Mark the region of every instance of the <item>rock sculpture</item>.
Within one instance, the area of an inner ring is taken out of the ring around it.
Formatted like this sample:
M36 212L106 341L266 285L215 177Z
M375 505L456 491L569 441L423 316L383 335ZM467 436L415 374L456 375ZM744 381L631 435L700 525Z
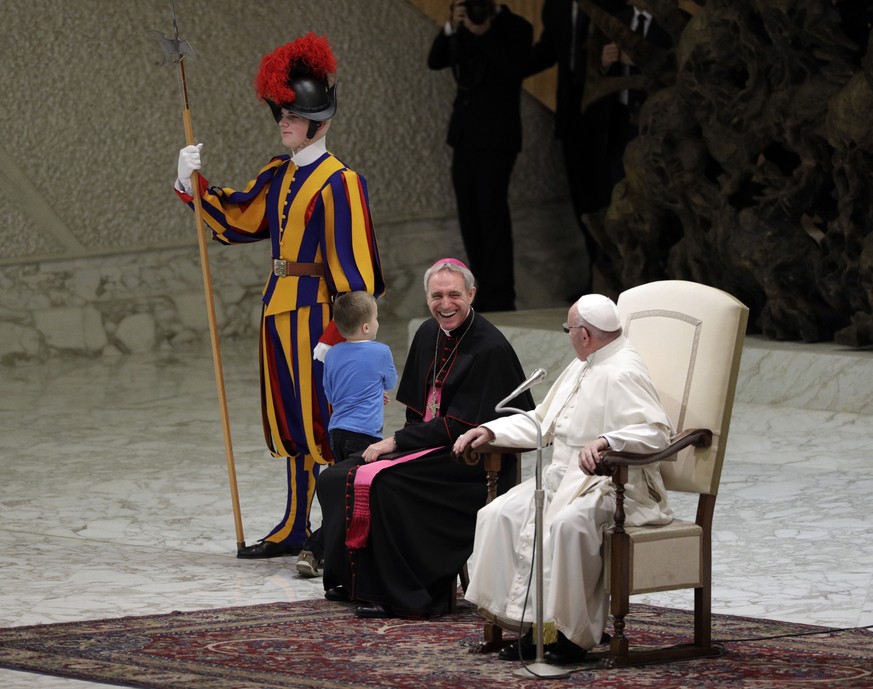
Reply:
M640 113L640 133L625 150L626 177L615 187L609 207L586 219L611 264L605 271L618 290L656 279L690 279L728 290L751 307L750 329L775 340L831 341L858 347L873 345L873 58L867 50L872 12L867 3L812 0L709 0L691 15L680 12L671 0L634 1L651 12L675 39L674 51L637 55L643 74L628 78L650 94ZM582 0L595 25L612 39L629 41L628 30L591 0ZM605 96L618 87L591 69L586 104Z

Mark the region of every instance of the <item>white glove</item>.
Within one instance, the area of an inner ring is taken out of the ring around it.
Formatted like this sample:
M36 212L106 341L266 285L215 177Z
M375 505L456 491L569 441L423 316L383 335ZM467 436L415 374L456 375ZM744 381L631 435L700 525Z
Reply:
M324 362L325 356L332 346L324 343L318 343L313 351L313 359L319 361Z
M194 171L199 171L201 167L201 157L200 155L203 144L199 144L186 146L179 151L177 185L187 193L191 193L193 189L192 179L191 178Z

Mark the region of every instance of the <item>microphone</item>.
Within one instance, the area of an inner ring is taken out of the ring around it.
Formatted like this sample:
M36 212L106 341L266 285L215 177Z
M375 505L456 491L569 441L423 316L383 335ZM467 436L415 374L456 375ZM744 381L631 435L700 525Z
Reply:
M542 368L537 368L530 374L526 380L522 383L511 393L498 404L496 408L498 410L508 402L527 390L531 387L541 382L547 374L546 370Z

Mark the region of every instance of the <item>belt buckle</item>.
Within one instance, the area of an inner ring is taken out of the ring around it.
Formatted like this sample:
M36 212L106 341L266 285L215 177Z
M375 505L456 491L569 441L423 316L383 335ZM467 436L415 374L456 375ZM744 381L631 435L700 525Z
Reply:
M273 259L273 272L274 276L279 277L287 277L287 261L284 259Z

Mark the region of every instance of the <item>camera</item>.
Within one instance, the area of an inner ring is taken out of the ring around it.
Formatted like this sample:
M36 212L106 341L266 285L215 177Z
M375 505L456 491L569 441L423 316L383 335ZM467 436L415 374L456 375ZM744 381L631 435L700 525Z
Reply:
M493 4L493 0L465 0L466 13L471 23L478 25L485 23L492 14Z

